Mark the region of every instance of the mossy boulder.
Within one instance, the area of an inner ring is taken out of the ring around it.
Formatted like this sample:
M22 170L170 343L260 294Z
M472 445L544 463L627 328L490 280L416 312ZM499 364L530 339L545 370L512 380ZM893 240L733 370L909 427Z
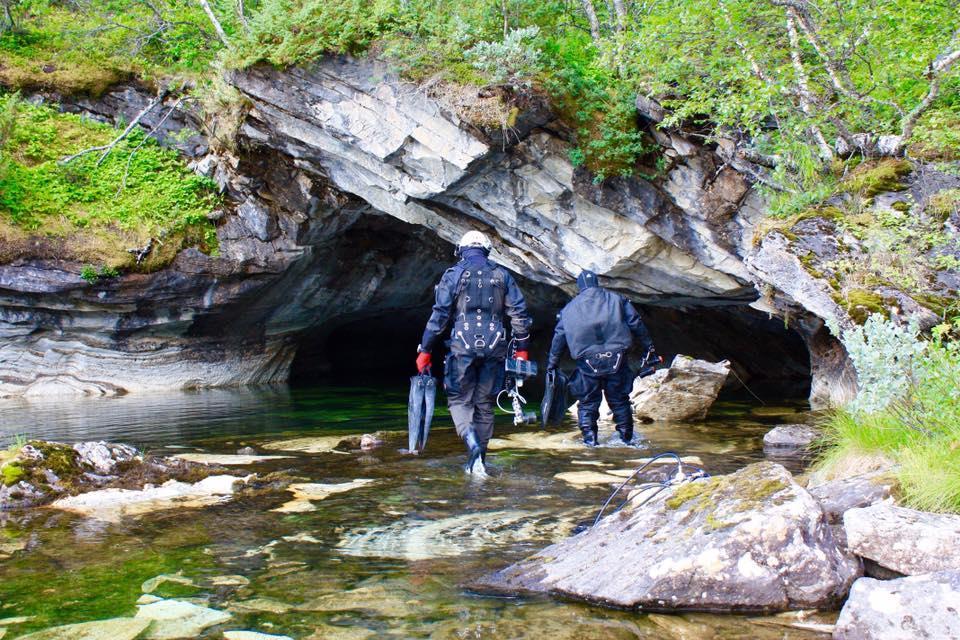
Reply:
M225 470L222 466L197 464L178 459L146 456L129 445L103 442L82 442L73 445L46 441L29 441L21 446L11 447L0 456L0 509L31 507L48 503L62 496L73 495L101 488L141 488L145 483L160 484L172 479L187 482L197 482Z
M860 572L859 561L838 547L820 505L778 464L763 461L727 475L697 480L680 485L641 506L629 507L602 520L598 525L477 582L474 588L497 593L544 593L644 611L774 611L801 608L830 608L841 601Z
M871 198L880 193L902 191L908 186L903 179L913 171L913 166L908 160L889 158L878 160L872 160L858 165L840 185L840 190L849 193L854 193L864 198Z

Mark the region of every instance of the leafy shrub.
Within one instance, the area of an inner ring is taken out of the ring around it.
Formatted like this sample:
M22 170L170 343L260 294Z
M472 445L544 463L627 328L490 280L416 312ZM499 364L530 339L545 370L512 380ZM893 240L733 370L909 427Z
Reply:
M536 42L540 31L537 26L511 30L501 42L480 41L464 52L465 58L472 63L474 67L488 76L495 82L527 83L540 69L540 53Z
M905 328L875 314L864 326L844 333L843 341L856 367L860 388L856 400L843 409L832 412L824 422L826 450L818 464L822 467L838 467L872 454L878 454L896 463L904 501L914 507L927 510L960 512L960 343L950 339L954 325L942 325L935 330L932 342L921 339L914 328Z
M399 4L396 0L266 0L250 23L250 27L233 51L227 54L228 65L242 67L264 61L281 67L312 62L329 53L361 53L380 37L391 31L400 15Z
M926 343L920 340L916 325L904 326L888 319L879 314L871 314L862 325L844 330L841 339L856 370L860 391L848 408L854 412L871 413L883 410L892 403L904 399L917 380L916 368L926 349Z

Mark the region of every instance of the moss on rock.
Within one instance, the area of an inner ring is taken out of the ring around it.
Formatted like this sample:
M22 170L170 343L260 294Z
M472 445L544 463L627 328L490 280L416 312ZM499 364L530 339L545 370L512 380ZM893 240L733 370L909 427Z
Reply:
M913 171L913 166L909 161L902 159L885 158L880 160L872 160L861 164L852 171L849 177L840 184L840 191L859 194L863 198L871 198L880 193L901 191L908 188L902 179Z
M846 292L842 298L842 303L851 319L858 324L863 324L869 316L876 312L888 318L891 300L875 292L864 289L851 289Z

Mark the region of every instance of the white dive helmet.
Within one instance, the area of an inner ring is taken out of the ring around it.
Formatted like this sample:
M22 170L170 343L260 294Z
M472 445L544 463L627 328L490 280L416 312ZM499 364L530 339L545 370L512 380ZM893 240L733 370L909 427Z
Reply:
M472 230L465 233L461 238L457 245L456 253L458 257L464 248L481 248L488 256L492 249L492 245L489 239L482 233L476 230Z

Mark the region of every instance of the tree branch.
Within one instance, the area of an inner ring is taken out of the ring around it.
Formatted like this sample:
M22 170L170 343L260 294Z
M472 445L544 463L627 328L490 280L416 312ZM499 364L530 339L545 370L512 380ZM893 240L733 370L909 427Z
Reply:
M590 27L590 32L594 43L598 43L601 37L600 24L592 0L581 0L582 7L587 17Z
M221 24L213 12L209 4L208 0L198 0L199 3L208 17L218 37L225 46L229 48L230 44L227 36Z
M790 56L797 77L796 81L801 109L808 118L813 118L815 114L814 107L815 101L809 87L809 81L801 57L799 37L796 27L795 17L788 11L787 18L787 27L790 44ZM810 130L816 142L822 158L827 161L832 160L834 156L833 149L818 126L811 123Z
M901 129L901 147L908 142L919 119L929 108L938 97L942 78L960 58L960 46L938 56L928 67L927 76L930 81L927 93L918 105L903 118ZM951 47L960 37L960 28L951 39Z
M75 154L65 157L58 161L59 165L63 166L89 153L98 152L103 152L95 165L100 166L112 150L123 140L127 137L146 115L155 107L162 102L168 91L164 89L131 121L121 134L109 143L105 145L88 148L80 151Z
M134 156L144 145L150 137L154 135L171 115L185 102L189 101L192 98L188 96L181 96L175 103L148 133L144 137L141 141L131 152L128 156L123 177L117 192L118 195L126 186L127 180L129 173L131 163Z

